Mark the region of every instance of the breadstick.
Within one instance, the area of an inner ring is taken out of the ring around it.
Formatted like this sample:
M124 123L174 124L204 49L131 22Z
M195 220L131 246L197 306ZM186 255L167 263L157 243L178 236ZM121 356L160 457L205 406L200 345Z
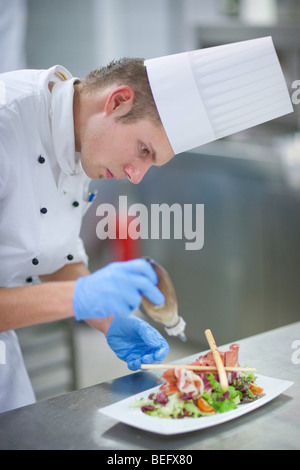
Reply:
M205 332L206 337L212 351L213 355L218 371L218 373L222 390L226 391L227 390L229 386L225 369L216 344L210 329L207 329Z

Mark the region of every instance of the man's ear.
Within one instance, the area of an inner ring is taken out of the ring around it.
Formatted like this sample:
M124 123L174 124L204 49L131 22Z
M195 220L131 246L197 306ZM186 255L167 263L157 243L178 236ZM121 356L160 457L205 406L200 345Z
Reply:
M124 85L125 86L120 86L112 90L109 94L106 101L105 106L105 111L107 115L114 113L118 117L126 115L131 109L134 99L134 90L130 86Z

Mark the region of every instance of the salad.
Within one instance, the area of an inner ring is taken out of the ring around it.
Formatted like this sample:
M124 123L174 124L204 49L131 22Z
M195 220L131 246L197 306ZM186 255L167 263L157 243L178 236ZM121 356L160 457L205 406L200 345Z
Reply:
M135 401L134 406L140 408L142 412L152 416L157 416L163 418L172 418L176 419L188 417L196 418L213 415L217 413L223 413L237 408L238 405L251 402L264 396L263 391L255 382L256 378L252 372L228 372L227 375L229 385L226 391L222 390L217 372L207 370L205 373L198 371L177 367L179 368L168 369L162 376L160 380L164 378L164 382L160 387L158 393L152 393L146 398L141 398ZM230 346L228 351L220 353L222 361L225 367L239 367L238 360L239 344L234 344ZM191 365L215 367L215 362L211 351L201 356Z

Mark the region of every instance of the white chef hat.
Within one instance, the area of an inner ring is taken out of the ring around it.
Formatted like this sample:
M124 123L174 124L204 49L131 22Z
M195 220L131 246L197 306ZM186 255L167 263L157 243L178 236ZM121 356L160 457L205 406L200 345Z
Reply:
M214 47L147 60L145 64L152 92L160 117L169 140L175 154L192 149L204 144L293 112L291 101L278 58L271 37L262 38Z

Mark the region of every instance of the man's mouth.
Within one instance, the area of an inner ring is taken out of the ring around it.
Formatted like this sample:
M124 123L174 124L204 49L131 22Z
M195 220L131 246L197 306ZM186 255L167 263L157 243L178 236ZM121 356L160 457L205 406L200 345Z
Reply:
M115 178L114 177L114 176L107 168L106 171L106 178L107 180Z

